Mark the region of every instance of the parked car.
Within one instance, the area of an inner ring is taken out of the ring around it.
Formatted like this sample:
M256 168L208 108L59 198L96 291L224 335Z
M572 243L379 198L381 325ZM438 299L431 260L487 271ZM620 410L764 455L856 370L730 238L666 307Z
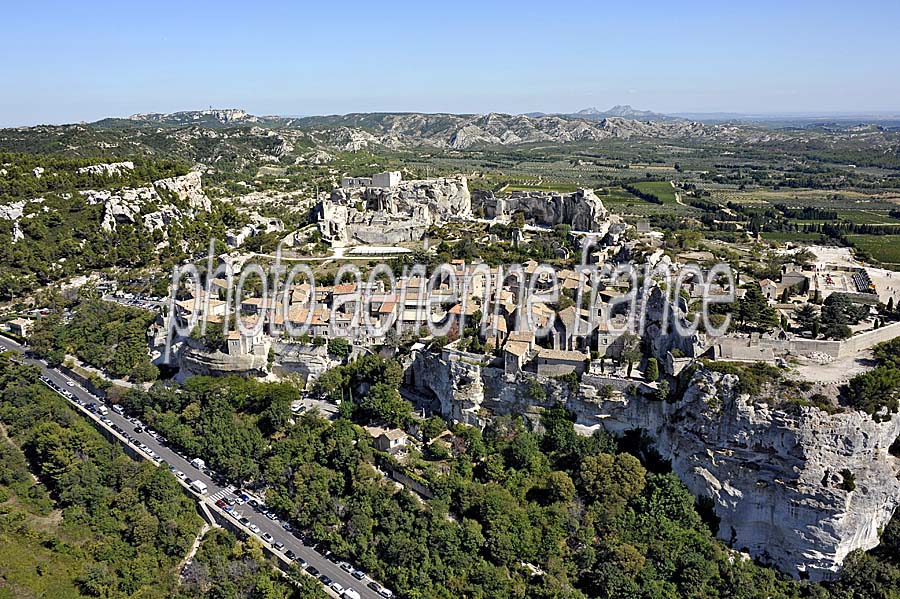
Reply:
M267 542L267 543L271 543L273 540L273 536L269 533L267 532L262 535L263 540Z
M380 592L381 588L381 587L377 582L373 581L372 581L367 584L368 588L376 592Z
M241 517L239 520L239 521L242 525L246 526L250 524L250 520L249 519L245 517Z
M290 549L285 552L285 557L292 561L296 559L296 554Z
M332 583L333 582L331 578L326 575L321 575L319 579L325 586L330 587Z
M344 589L344 587L338 583L334 581L330 586L335 592L339 594L339 595L343 593Z
M361 570L356 569L358 570L354 570L351 574L354 578L358 580L362 580L365 578L366 574Z
M319 575L319 570L314 566L308 566L306 570L311 576L316 577Z

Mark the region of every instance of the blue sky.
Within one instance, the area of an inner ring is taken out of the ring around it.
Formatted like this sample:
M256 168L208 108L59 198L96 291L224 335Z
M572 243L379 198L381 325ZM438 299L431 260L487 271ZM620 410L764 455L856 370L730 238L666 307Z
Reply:
M86 121L141 112L167 112L208 107L240 107L256 114L325 114L365 111L487 112L569 111L622 104L663 112L900 112L900 2L756 1L728 7L733 2L534 2L287 2L283 3L191 2L5 2L0 23L4 52L0 67L0 126Z

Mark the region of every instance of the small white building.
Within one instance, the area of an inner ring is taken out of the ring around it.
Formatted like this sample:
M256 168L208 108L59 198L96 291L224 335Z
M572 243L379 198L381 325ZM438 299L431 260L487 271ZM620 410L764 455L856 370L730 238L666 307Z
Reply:
M398 186L402 179L400 171L390 171L375 174L370 177L342 177L341 186L344 189L351 189L365 187L392 188Z
M25 318L17 318L9 321L7 324L10 333L24 339L30 337L32 330L33 321Z
M366 426L365 429L369 434L373 440L374 447L378 450L393 453L406 446L407 442L408 436L404 431L395 428L391 429L387 429L377 426Z
M372 187L390 188L399 185L402 177L400 171L389 171L387 172L378 173L372 176Z

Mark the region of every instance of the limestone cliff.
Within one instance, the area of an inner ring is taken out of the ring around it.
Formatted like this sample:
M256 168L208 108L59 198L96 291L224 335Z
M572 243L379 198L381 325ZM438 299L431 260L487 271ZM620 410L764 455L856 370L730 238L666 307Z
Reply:
M200 173L195 170L185 175L160 180L147 187L127 188L116 190L84 191L80 192L89 204L104 204L104 213L101 227L107 231L115 230L118 224L142 224L146 229L151 231L159 229L164 231L168 224L184 218L192 218L200 211L207 212L211 210L211 200L203 193Z
M333 191L330 198L317 205L314 214L324 239L331 242L394 243L420 240L430 226L443 223L454 217L471 215L471 197L465 176L436 179L405 181L393 187L367 187L348 189L338 188Z
M186 345L177 355L176 363L179 367L178 380L183 380L191 376L215 376L236 375L265 376L268 372L266 355L245 354L241 355L232 355L218 351L211 352Z
M558 224L566 224L579 231L588 231L605 233L612 222L619 222L619 217L609 214L599 197L590 189L580 189L572 193L555 193L538 191L514 192L508 197L496 197L490 192L478 194L475 204L484 210L486 216L490 218L509 216L517 212L523 212L527 222L538 226L551 227Z
M644 386L627 380L586 373L576 393L557 381L542 379L547 397L536 402L527 390L528 375L505 375L500 369L477 365L467 360L454 359L446 351L440 356L424 353L411 363L411 382L423 391L434 395L446 417L476 425L483 424L489 412L521 414L536 421L538 408L560 403L576 414L578 424L588 428L601 426L617 434L640 428L656 439L657 449L694 494L711 498L721 521L718 534L723 541L793 575L819 580L832 577L850 550L872 548L900 502L900 461L887 451L900 433L900 414L880 424L862 412L829 413L808 406L784 411L735 392L736 377L697 368L682 397L674 403L656 401Z

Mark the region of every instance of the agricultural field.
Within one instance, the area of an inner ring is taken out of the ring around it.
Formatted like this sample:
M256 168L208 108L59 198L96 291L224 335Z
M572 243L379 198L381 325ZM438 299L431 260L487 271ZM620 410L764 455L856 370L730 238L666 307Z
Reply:
M666 181L662 182L641 182L632 184L642 192L652 194L661 200L664 205L672 205L677 204L675 190L670 182Z
M876 261L890 268L896 269L900 268L900 235L879 235L851 234L845 236L850 243L856 248L867 255L871 260Z
M553 192L568 193L576 191L580 186L574 183L548 182L538 181L527 183L510 183L498 191L505 193L509 193L517 191L522 191L527 192L534 191Z
M900 194L887 194L883 192L866 193L853 190L843 190L838 193L830 190L810 189L785 189L777 190L767 189L743 190L720 188L710 190L710 200L724 204L730 202L760 206L773 206L781 204L798 208L811 207L836 210L848 216L848 220L852 220L852 215L861 212L869 212L875 215L883 214L887 219L887 212L900 207ZM864 222L861 220L852 222Z

